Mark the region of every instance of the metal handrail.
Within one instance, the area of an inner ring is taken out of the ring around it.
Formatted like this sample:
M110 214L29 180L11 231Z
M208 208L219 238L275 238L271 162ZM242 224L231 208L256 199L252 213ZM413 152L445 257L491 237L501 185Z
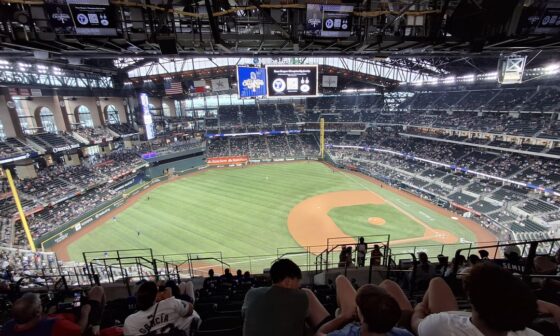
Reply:
M388 257L387 263L386 278L390 277L389 276L389 272L391 272L391 264L390 260L393 259L393 256L402 255L409 255L412 257L413 267L411 271L412 272L411 274L409 290L409 297L412 298L413 296L415 284L416 276L416 267L417 263L416 256L414 253L410 253L404 252L402 253L397 253L393 254L391 253ZM371 265L370 267L370 273L371 271Z
M554 239L549 239L534 241L529 241L509 243L501 243L492 245L482 246L477 246L477 249L488 249L495 248L494 259L496 259L498 248L510 246L514 246L523 245L523 250L519 256L520 258L525 254L525 250L528 244L529 246L529 250L527 254L526 261L522 273L523 279L528 279L528 277L533 268L533 262L536 255L538 244L543 243L556 243L560 242L560 238ZM455 260L459 257L463 251L469 251L473 248L465 248L456 250L455 255ZM456 276L458 271L458 264L454 263L452 271L453 276Z

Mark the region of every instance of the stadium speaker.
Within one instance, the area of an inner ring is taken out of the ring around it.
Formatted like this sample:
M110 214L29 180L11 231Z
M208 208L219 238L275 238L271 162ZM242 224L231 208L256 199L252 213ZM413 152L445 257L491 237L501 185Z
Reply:
M158 40L158 44L159 44L162 55L174 55L178 54L177 43L177 42L175 38L164 38L160 37Z
M450 17L446 25L446 31L455 37L472 42L472 49L481 49L481 41L485 40L485 37L491 37L505 33L507 29L505 26L511 18L519 0L461 0L453 13Z

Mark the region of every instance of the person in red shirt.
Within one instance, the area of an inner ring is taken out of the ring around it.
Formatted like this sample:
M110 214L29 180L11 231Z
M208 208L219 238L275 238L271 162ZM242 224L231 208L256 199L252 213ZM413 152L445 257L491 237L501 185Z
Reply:
M81 334L79 325L70 321L60 318L44 318L42 315L42 308L41 301L38 295L33 293L27 293L15 302L12 311L13 315L13 319L7 322L2 329L2 336L53 336L57 335L74 336L80 336Z

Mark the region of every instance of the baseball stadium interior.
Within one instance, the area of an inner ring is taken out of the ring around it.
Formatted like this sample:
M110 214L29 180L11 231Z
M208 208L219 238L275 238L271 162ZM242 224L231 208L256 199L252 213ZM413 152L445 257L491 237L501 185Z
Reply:
M209 335L213 336L394 335L560 335L560 0L551 0L75 0L0 0L0 326L0 335Z

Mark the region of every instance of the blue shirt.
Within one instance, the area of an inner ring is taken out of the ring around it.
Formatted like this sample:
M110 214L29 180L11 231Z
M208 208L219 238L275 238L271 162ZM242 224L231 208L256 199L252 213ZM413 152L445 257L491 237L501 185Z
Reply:
M328 336L360 336L361 328L360 324L355 322L346 325L345 327L339 330L328 333ZM413 336L413 334L408 331L404 329L394 328L385 334L388 336Z

